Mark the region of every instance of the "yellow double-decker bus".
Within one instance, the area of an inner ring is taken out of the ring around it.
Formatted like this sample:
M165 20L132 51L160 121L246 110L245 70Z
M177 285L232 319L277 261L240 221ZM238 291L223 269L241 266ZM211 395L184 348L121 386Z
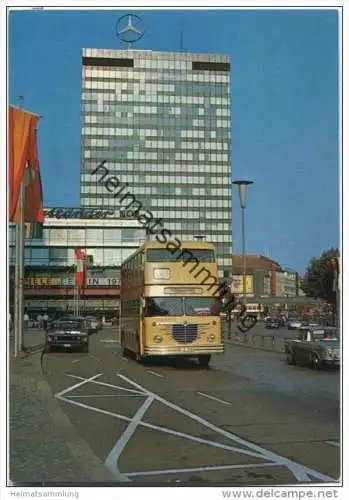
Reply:
M124 354L133 353L139 361L154 356L186 356L198 358L200 365L208 366L212 354L223 353L224 349L221 334L219 280L214 246L210 243L194 241L182 242L180 249L169 242L162 244L155 241L148 241L137 251L124 261L121 267L120 324L120 340Z

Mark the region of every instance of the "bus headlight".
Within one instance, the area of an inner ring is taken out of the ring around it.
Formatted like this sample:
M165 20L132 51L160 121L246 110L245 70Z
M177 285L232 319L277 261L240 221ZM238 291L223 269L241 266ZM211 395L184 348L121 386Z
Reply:
M210 343L214 342L215 338L215 335L213 334L209 334L207 338L209 342L212 342Z
M156 343L161 343L163 339L164 338L160 335L156 335L155 337L154 335L153 341Z

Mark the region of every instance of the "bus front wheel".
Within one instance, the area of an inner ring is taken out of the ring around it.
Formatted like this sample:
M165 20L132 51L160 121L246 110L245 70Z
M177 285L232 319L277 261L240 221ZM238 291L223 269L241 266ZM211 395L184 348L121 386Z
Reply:
M199 361L199 365L202 367L204 367L208 368L210 363L211 355L202 355L198 357Z

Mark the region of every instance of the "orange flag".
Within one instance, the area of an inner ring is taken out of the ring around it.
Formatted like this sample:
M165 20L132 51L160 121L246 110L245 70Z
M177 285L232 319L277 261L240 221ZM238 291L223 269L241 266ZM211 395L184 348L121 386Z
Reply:
M77 261L76 278L76 282L79 287L84 288L86 284L86 274L87 270L86 259L86 255L85 253L82 249L78 248L76 249L75 250L75 257Z
M37 141L36 129L39 117L15 107L10 106L9 111L9 166L10 196L9 217L12 222L19 222L19 204L20 186L24 176L24 172L26 165L29 171L29 183L26 188L26 201L24 211L24 220L27 222L43 222L44 218L42 189L39 164L38 160Z

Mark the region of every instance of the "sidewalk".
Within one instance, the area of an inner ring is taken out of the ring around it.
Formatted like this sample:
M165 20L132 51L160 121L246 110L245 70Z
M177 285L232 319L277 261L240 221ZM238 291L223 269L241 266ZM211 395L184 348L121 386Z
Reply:
M24 350L32 352L37 350L41 350L43 348L45 340L45 330L40 330L36 328L32 328L30 329L25 329L23 333L23 342ZM9 335L9 353L10 357L14 356L15 341L14 334Z
M83 482L88 484L102 482L115 482L115 478L104 466L102 462L79 436L68 418L62 410L58 402L53 396L52 392L41 371L41 354L38 353L26 358L10 363L9 401L10 435L9 445L10 451L9 458L10 480L15 484L35 484L47 485L54 483L61 485L65 483L75 484Z

